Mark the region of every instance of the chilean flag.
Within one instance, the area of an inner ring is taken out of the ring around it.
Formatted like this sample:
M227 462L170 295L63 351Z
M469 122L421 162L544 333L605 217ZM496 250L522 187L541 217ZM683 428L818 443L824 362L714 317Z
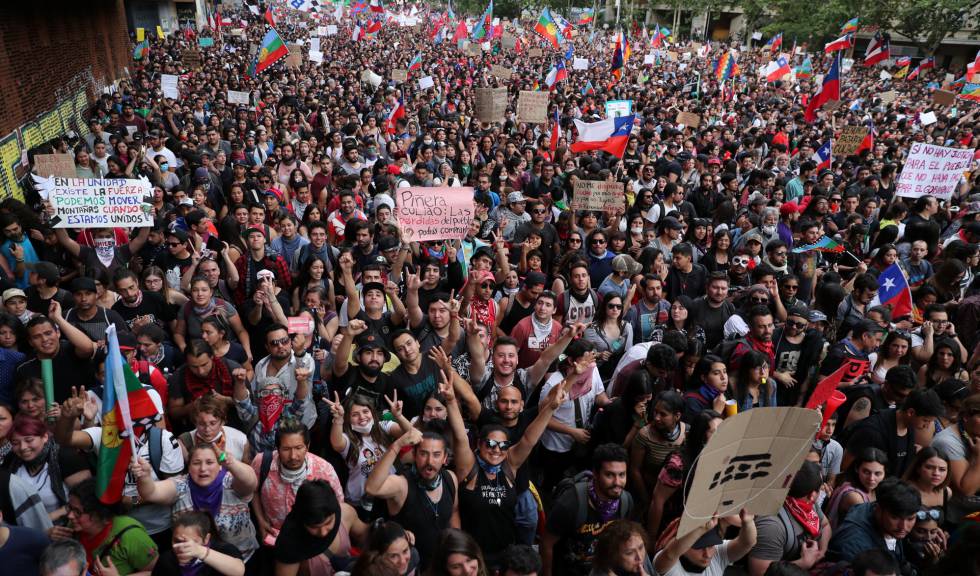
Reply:
M913 300L907 278L899 265L896 262L881 272L878 278L879 290L869 306L885 306L891 308L891 317L895 319L904 317L912 314L913 306Z
M635 115L629 115L587 124L575 118L574 122L579 135L578 140L570 146L571 151L576 153L594 150L602 150L620 158L623 157L634 122Z
M831 101L840 100L840 85L839 72L840 58L836 56L830 69L823 79L823 83L818 93L812 96L806 108L805 115L805 122L812 123L816 118L816 111L825 104Z
M560 138L560 120L558 107L556 107L553 115L551 132L550 137L550 146L549 151L553 154L557 151L558 141Z
M559 82L566 79L568 75L563 60L559 60L556 66L550 70L545 80L547 86L551 89Z
M790 74L792 70L786 58L780 55L776 62L771 62L767 68L768 72L766 78L766 82L775 82L787 74Z
M817 164L816 170L818 171L831 167L832 160L831 145L829 140L820 147L820 148L816 150L811 159Z
M370 0L369 7L371 12L380 13L384 13L385 10L380 0Z
M831 53L837 51L845 50L851 48L853 45L853 34L847 34L825 45L825 53Z
M397 129L397 121L401 118L405 117L405 109L400 99L398 100L386 119L385 124L386 132L389 134L395 134Z
M866 67L872 66L877 63L884 61L890 58L890 47L888 37L880 32L877 32L871 42L870 42L866 51L863 65Z

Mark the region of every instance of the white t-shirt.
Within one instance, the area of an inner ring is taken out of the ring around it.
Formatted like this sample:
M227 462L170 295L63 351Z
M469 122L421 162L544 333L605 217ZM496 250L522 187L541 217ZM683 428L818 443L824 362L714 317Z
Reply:
M729 564L728 548L731 541L726 540L720 545L706 568L703 572L690 572L684 569L679 560L670 570L658 575L660 576L723 576ZM654 557L654 563L659 555L663 553L663 550Z
M365 481L384 454L387 448L378 445L369 435L361 437L361 446L355 463L351 466L348 457L352 444L349 438L345 433L344 437L346 443L341 455L349 465L349 476L346 486L346 498L349 503L354 506L361 504L361 500L365 497ZM378 424L386 436L390 437L394 428L397 427L397 423L389 421L383 421Z
M583 421L587 426L590 422L590 418L596 398L605 391L597 368L592 371L592 386L587 392L574 401L570 399L561 404L553 415L556 420L571 427L575 427L575 401L579 402ZM545 429L541 441L543 446L550 451L563 453L571 450L574 444L573 438L569 435ZM555 372L550 375L542 388L539 405L545 402L550 391L553 387L561 383L564 378L561 372Z
M149 534L156 534L169 528L171 524L170 506L164 506L153 504L141 504L131 510L128 515L140 521L144 526ZM173 475L181 473L184 468L184 458L176 437L166 430L162 430L161 444L162 449L160 469L164 474ZM148 435L144 434L141 438L136 438L137 456L149 462L150 458ZM93 450L97 454L101 447L102 433L102 427L93 427L82 430L92 438ZM123 496L136 497L138 493L135 480L131 473L127 471L123 492ZM151 476L154 481L160 480L151 466Z

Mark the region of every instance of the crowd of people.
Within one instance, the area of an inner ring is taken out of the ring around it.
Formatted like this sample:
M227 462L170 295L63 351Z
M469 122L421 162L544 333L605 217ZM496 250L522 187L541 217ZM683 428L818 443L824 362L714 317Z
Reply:
M734 80L718 81L713 64L729 45L678 40L655 52L646 33L631 33L621 79L610 75L613 31L584 26L560 49L529 55L540 44L527 21L504 24L521 41L513 50L497 39L478 57L433 33L436 11L422 10L417 27L388 22L370 38L351 38L359 16L345 15L337 34L319 37L323 63L308 60L309 39L322 24L303 11L277 10L277 32L289 43L306 42L300 65L246 74L269 23L247 10L226 15L248 21L242 35L223 30L212 48L200 49L192 31L152 40L125 80L91 106L86 135L50 143L54 151L73 154L78 178L148 178L153 226L132 229L52 228L53 208L32 191L0 203L2 306L0 326L0 562L12 574L79 575L502 575L974 575L980 573L980 261L980 178L965 172L951 198L896 196L896 184L913 142L974 149L977 107L966 101L937 107L929 94L946 70L926 70L914 81L885 80L859 60L842 76L842 105L803 121L814 79L767 81L756 73L772 57L768 48L741 50ZM677 529L700 453L727 416L759 408L805 405L819 380L846 364L862 367L839 385L846 399L819 430L778 514L715 517L683 535ZM135 449L117 504L103 501L108 480L94 466L104 443L102 398L109 326L115 327L121 352L153 402L133 413ZM409 242L397 220L396 191L404 187L473 187L474 217L464 238ZM621 158L600 151L572 152L576 121L600 121L609 100L631 100L636 120ZM517 93L538 87L569 46L590 67L572 70L551 89L548 126L517 121ZM874 145L819 170L811 156L836 130L867 125ZM596 212L571 208L579 179L623 183L626 203ZM908 314L877 304L881 273L899 264L915 301ZM506 86L510 103L503 123L474 118L477 87ZM179 98L163 97L161 75L179 75ZM404 83L390 79L419 53L423 63ZM827 236L843 251L797 250ZM229 103L228 90L251 93L251 105ZM42 363L53 365L53 391L45 391ZM679 111L699 115L698 127L677 123ZM511 79L491 76L494 64L513 68ZM361 80L365 69L382 78L380 85ZM828 67L823 56L811 55L815 71ZM926 110L936 111L937 123L919 122Z

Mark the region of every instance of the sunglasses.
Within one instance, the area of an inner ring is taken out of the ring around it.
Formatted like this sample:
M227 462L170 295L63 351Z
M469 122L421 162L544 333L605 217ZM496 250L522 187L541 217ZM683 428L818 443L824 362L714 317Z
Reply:
M796 291L800 288L799 287L798 285L784 285L784 289L788 291Z
M921 510L916 513L916 519L919 521L924 521L930 519L936 521L940 519L942 515L939 509L929 509L927 510Z
M535 209L531 211L534 214L546 214L547 212L547 210L543 209Z
M177 247L182 245L182 243L180 242L167 242L167 245L170 247Z
M622 309L624 305L620 304L611 303L607 305L608 310L609 309Z
M288 345L291 339L287 336L282 338L271 340L269 342L270 347L275 347Z
M601 245L606 243L606 239L594 239L592 240L591 240L590 244L595 245Z
M502 451L507 450L511 446L511 442L508 440L504 440L500 441L492 439L485 440L485 445L490 449L498 449L498 448Z
M807 322L803 322L789 320L786 322L787 326L791 326L796 328L799 329L805 328L807 326Z
M581 244L582 242L583 241L579 238L570 238L568 241L569 244Z
M769 300L768 298L751 298L750 301L754 304L768 304Z
M489 282L485 282L480 285L481 288L486 289L492 289L493 287L493 283Z

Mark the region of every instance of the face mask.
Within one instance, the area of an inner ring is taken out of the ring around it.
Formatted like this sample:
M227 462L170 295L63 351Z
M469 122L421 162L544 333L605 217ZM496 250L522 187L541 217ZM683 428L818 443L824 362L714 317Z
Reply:
M764 225L763 224L762 229L763 234L769 236L775 233L776 229L776 225Z
M643 233L644 229L643 227L632 227L630 230L632 234L636 234L638 235Z
M167 163L161 163L159 166L159 167L162 173L168 170L169 168L169 164Z
M360 434L369 434L373 428L374 424L373 418L369 420L364 424L358 425L351 423L352 429Z
M262 430L266 432L273 430L275 425L278 421L284 409L285 403L281 390L275 390L267 393L260 397L258 401L259 409L259 417Z
M95 238L94 241L96 253L100 261L103 265L108 267L111 263L114 257L114 246L115 242L113 238Z

